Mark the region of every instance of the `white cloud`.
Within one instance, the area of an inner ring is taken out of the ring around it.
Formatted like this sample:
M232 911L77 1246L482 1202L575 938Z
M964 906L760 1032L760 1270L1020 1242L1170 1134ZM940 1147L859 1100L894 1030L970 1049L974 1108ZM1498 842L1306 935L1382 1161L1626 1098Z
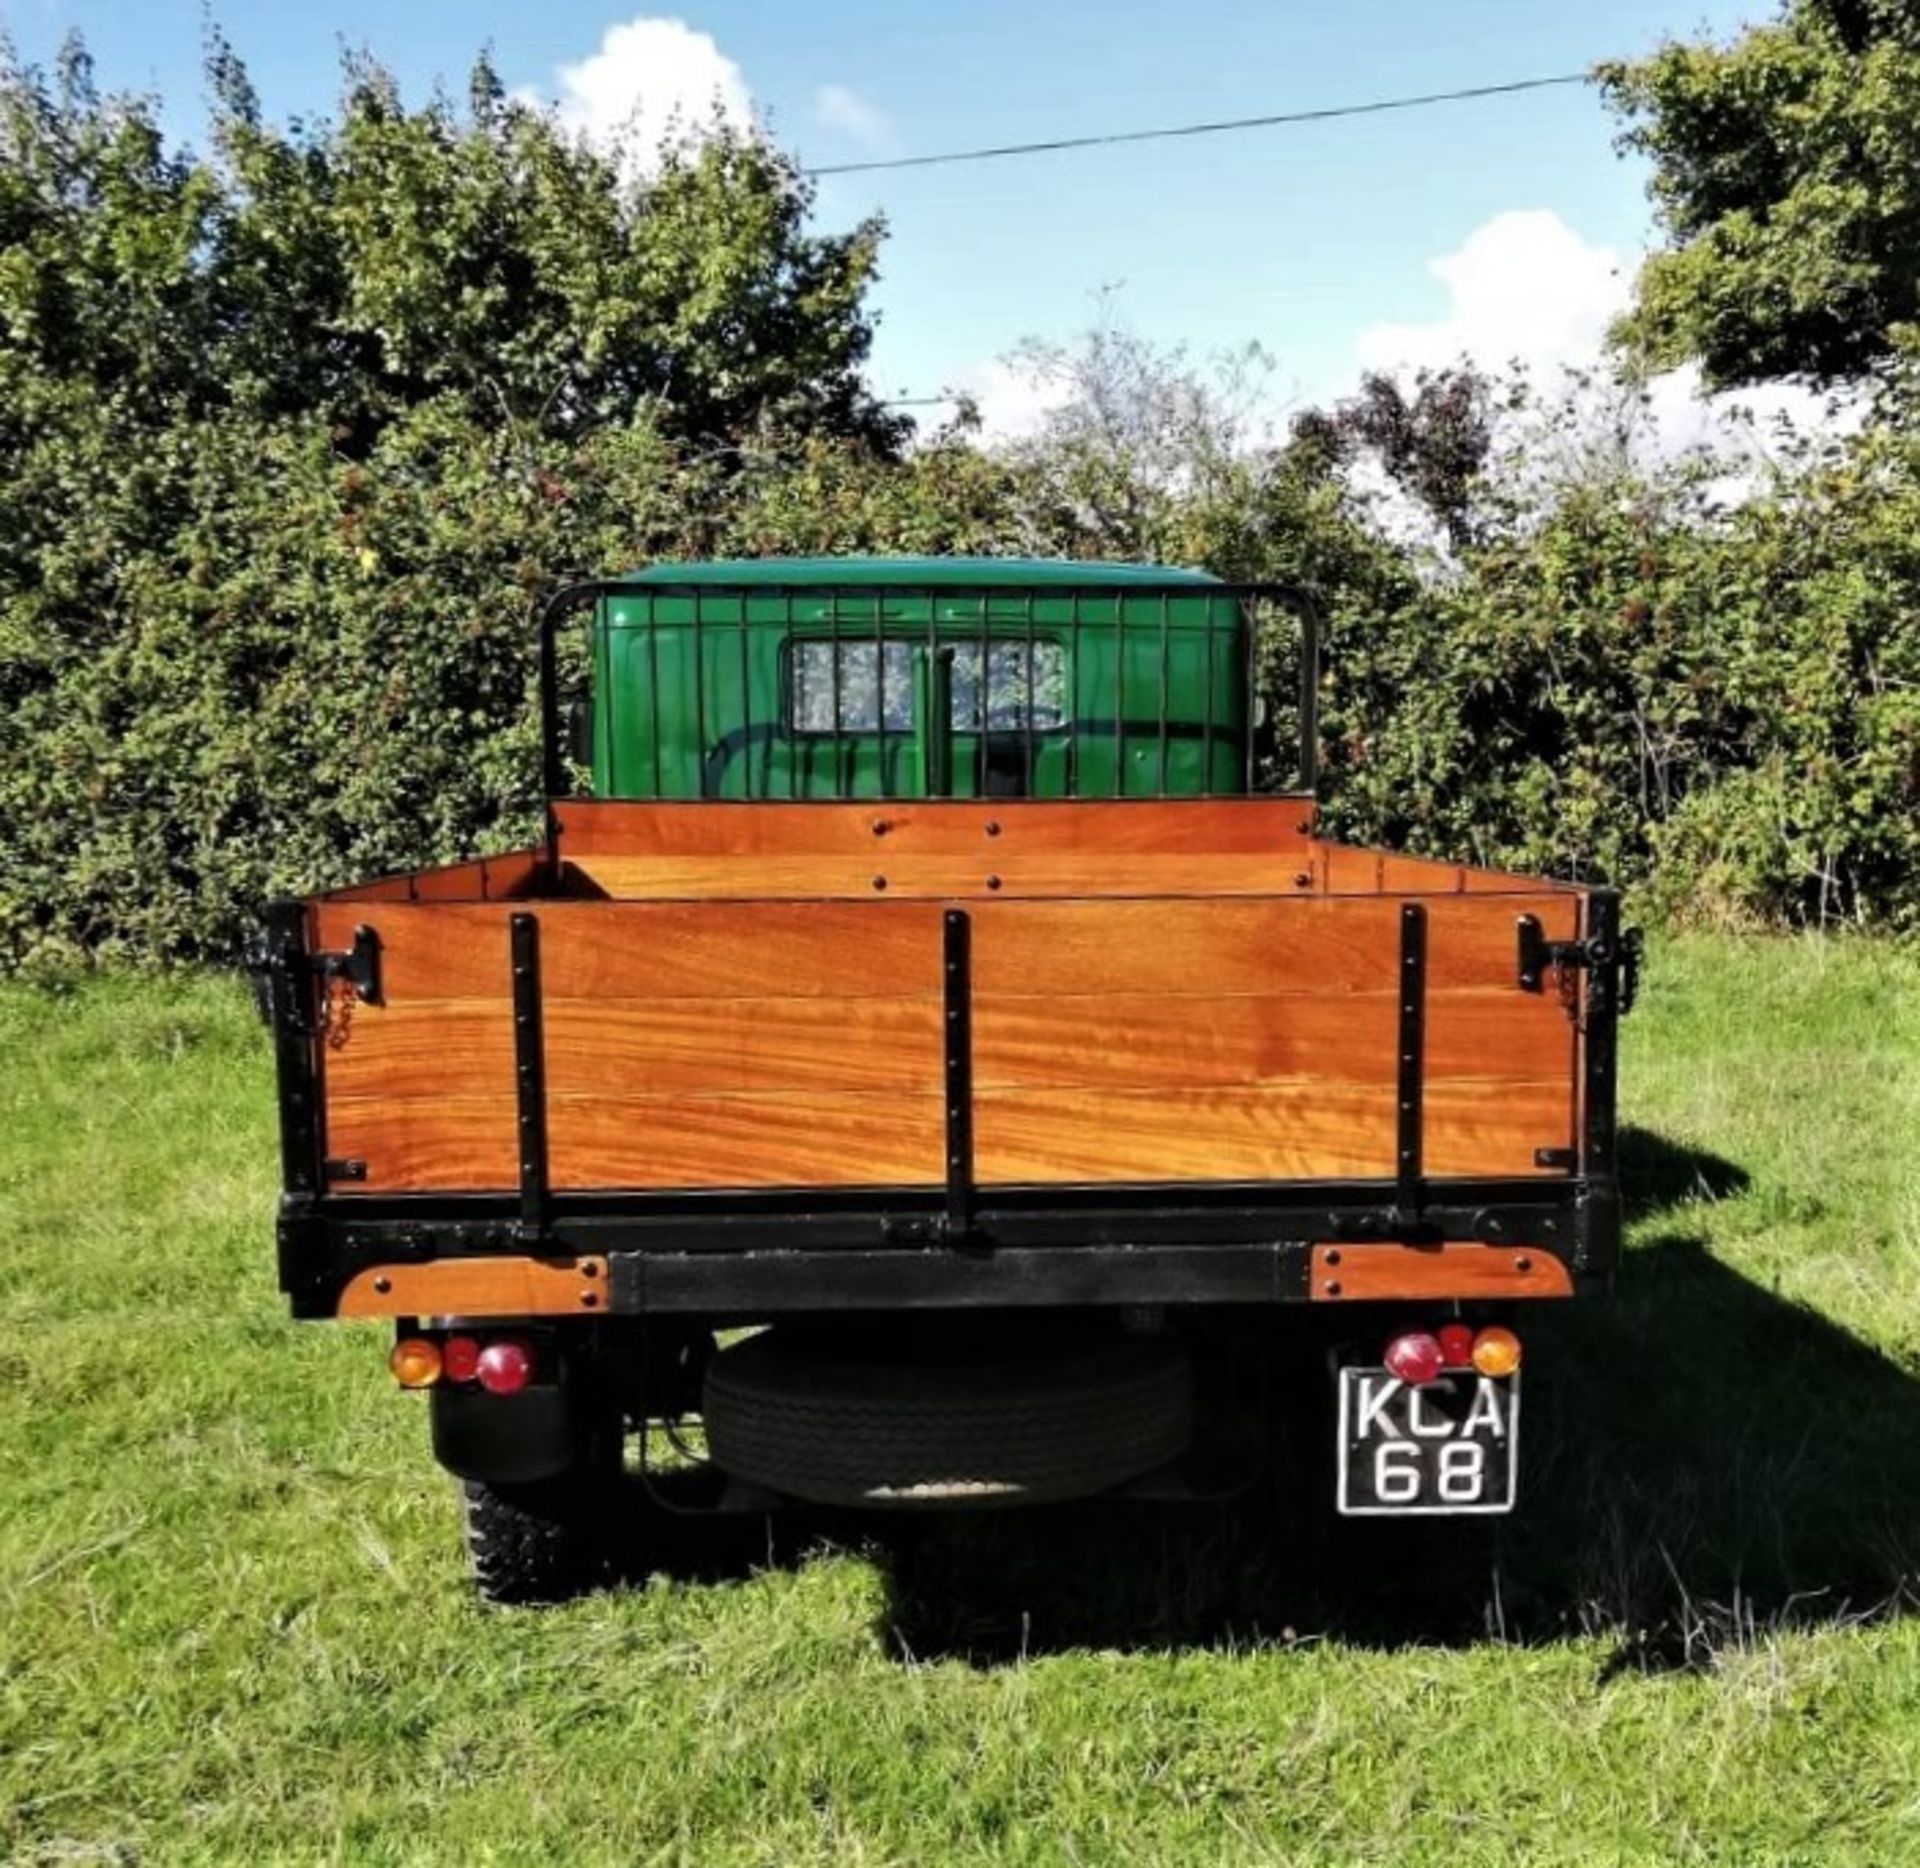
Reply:
M1605 369L1604 341L1609 324L1628 306L1637 258L1626 262L1611 248L1588 242L1550 209L1504 211L1473 229L1457 249L1429 261L1429 270L1446 288L1448 303L1443 316L1425 324L1379 324L1362 331L1355 345L1359 367L1398 376L1457 363L1464 357L1494 373L1515 362L1528 370L1541 390L1552 392L1563 369ZM1645 442L1655 454L1670 455L1707 444L1750 455L1764 450L1769 429L1781 419L1810 430L1829 420L1824 398L1795 386L1775 385L1715 397L1702 394L1698 370L1689 365L1649 382ZM1742 409L1753 417L1750 427L1736 418Z
M743 131L753 128L753 99L739 66L722 52L713 37L674 17L644 15L607 27L595 52L556 71L557 113L561 123L602 148L619 151L630 173L643 176L655 164L660 148L696 143L718 120Z
M1501 213L1472 230L1458 250L1429 261L1428 270L1446 287L1449 304L1444 317L1426 324L1381 324L1363 331L1356 346L1362 368L1390 372L1446 366L1465 355L1491 370L1517 360L1536 370L1595 361L1608 324L1628 302L1627 272L1613 249L1588 244L1554 212L1534 208Z
M1073 397L1073 384L1066 370L1049 369L1041 362L1017 353L985 363L966 373L956 389L973 400L979 412L982 439L990 444L1030 439L1041 431L1049 416L1067 404Z
M849 87L827 83L817 88L813 101L813 117L820 126L844 136L866 150L885 150L895 146L894 126L885 112Z

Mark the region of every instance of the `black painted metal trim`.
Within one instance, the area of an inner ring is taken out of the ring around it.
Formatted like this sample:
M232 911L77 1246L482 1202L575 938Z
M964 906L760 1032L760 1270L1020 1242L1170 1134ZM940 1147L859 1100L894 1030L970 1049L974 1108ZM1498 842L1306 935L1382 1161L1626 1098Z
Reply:
M320 1083L315 1052L318 990L308 944L308 912L304 902L282 899L266 909L264 972L268 1016L275 1049L282 1161L282 1186L288 1195L310 1196L323 1186Z
M943 1009L944 1013L946 1226L950 1238L964 1238L970 1229L973 1198L973 1178L970 920L965 910L949 909L943 917Z
M830 1291L835 1264L874 1255L922 1266L940 1252L1018 1267L1023 1252L1139 1254L1165 1248L1193 1254L1180 1260L1190 1301L1228 1301L1244 1276L1235 1248L1306 1248L1318 1242L1454 1241L1530 1245L1574 1263L1605 1208L1582 1179L1427 1180L1417 1222L1400 1211L1396 1181L975 1187L964 1254L951 1248L942 1187L577 1193L549 1193L542 1248L554 1251L720 1261L762 1255L813 1268L790 1274L801 1281L816 1274ZM522 1252L528 1248L517 1199L513 1194L389 1195L344 1193L282 1206L282 1277L297 1316L331 1315L341 1287L358 1271L376 1264ZM1281 1298L1307 1295L1303 1271L1298 1292L1283 1286Z
M520 1226L523 1238L537 1241L546 1231L548 1198L547 1124L537 916L523 910L510 916L510 934L516 1087Z
M1423 1072L1426 983L1426 910L1420 903L1405 903L1400 911L1399 990L1397 1048L1396 1163L1397 1203L1402 1216L1417 1217L1422 1205L1424 1076Z
M1617 1156L1617 1050L1620 991L1620 898L1614 889L1594 889L1584 898L1583 941L1595 960L1585 971L1579 1035L1581 1056L1579 1164L1583 1187L1577 1208L1574 1268L1585 1273L1608 1274L1615 1269L1620 1255L1622 1218Z
M788 1313L1183 1303L1266 1304L1305 1300L1310 1248L1302 1243L1269 1242L1225 1247L1024 1247L987 1255L930 1249L833 1253L757 1252L720 1256L680 1253L614 1253L608 1262L612 1311L748 1316Z

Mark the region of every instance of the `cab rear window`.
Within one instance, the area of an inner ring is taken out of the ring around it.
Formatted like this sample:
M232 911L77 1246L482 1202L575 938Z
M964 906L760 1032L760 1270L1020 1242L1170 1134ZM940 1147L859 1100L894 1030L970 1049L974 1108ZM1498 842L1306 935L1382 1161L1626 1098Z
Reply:
M866 641L795 640L787 648L789 725L798 733L907 733L913 726L914 656L920 645L906 640ZM1059 642L1021 639L985 644L985 678L982 682L982 645L977 642L954 644L950 729L964 734L982 731L997 733L1041 732L1065 725L1065 655Z

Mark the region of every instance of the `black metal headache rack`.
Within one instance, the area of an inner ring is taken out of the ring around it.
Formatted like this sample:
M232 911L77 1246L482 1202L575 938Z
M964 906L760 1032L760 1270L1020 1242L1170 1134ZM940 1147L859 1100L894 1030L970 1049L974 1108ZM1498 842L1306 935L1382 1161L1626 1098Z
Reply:
M586 751L567 730L567 696L582 658L564 653L561 633L567 622L608 602L645 605L641 619L619 625L644 634L643 663L618 698L620 710L644 709L643 757L619 795L790 799L845 796L858 757L872 758L879 776L861 796L1015 795L1148 797L1313 789L1316 782L1323 612L1313 593L1295 585L1135 579L1087 584L657 580L651 577L574 582L546 604L540 626L539 677L546 796L567 797ZM964 745L958 770L912 764L915 714L939 718ZM698 749L698 782L677 786L668 747L677 724ZM659 637L684 634L694 678L670 663ZM780 644L777 665L763 659L767 643ZM1044 756L1050 778L1043 789L1034 782Z

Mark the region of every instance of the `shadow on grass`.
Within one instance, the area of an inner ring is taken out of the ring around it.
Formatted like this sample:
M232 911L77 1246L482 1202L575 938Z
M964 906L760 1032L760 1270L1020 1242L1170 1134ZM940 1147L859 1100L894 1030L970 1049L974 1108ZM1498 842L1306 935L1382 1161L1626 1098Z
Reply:
M1105 1504L913 1522L880 1521L868 1543L888 1580L887 1636L903 1658L955 1657L983 1666L1066 1649L1214 1647L1328 1637L1366 1645L1544 1641L1575 1633L1611 1635L1619 1644L1608 1670L1693 1668L1782 1626L1832 1625L1905 1611L1920 1558L1920 1385L1890 1360L1819 1316L1730 1272L1684 1224L1688 1203L1739 1193L1747 1177L1733 1165L1635 1129L1622 1138L1632 1213L1667 1227L1632 1251L1614 1295L1531 1318L1522 1507L1512 1520L1340 1521L1273 1486L1221 1508Z

